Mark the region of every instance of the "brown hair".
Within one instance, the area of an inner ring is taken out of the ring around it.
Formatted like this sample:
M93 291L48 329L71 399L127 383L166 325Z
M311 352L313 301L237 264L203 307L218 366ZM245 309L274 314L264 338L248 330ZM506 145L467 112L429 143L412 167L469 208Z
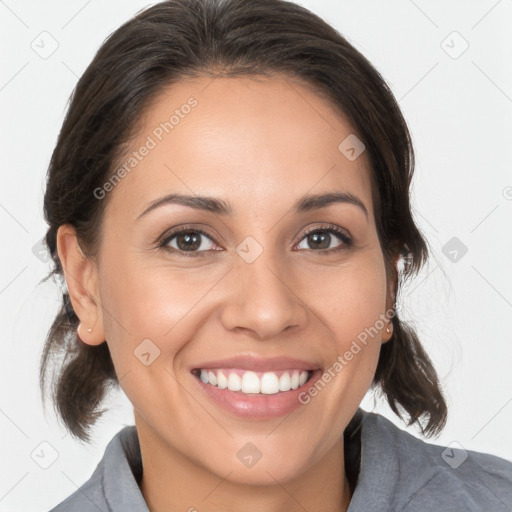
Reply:
M49 165L44 203L45 218L49 226L45 238L55 269L48 275L62 279L62 268L56 249L56 233L61 224L71 224L76 230L81 248L89 258L98 253L102 215L108 199L96 200L93 191L107 180L134 134L145 109L165 88L185 77L202 75L219 76L263 75L276 73L298 79L329 99L334 107L346 115L365 145L372 172L372 191L377 231L388 270L397 280L397 294L404 279L415 275L428 257L427 245L412 219L409 190L414 168L414 155L409 131L394 96L377 70L341 35L321 18L297 4L283 0L170 0L155 5L139 13L108 37L76 85ZM118 384L107 343L91 347L80 341L76 331L79 321L64 288L62 306L48 333L41 360L40 385L44 396L51 363L62 357L61 366L53 366L51 394L54 404L69 431L79 439L88 440L90 428L103 411L99 407L109 388ZM446 422L447 410L434 368L413 330L395 314L392 319L394 331L391 340L382 346L373 386L380 386L393 411L402 418L407 414L409 425L417 422L425 436L439 433ZM396 261L401 255L402 271L397 270Z

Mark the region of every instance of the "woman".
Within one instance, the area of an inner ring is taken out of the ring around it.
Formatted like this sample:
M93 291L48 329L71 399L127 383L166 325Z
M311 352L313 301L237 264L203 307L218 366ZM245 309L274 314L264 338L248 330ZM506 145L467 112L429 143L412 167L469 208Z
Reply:
M134 406L135 424L116 434L91 479L54 510L172 511L283 510L338 511L504 509L511 502L512 464L498 457L428 444L399 429L380 415L365 412L358 407L369 387L381 388L394 412L428 436L441 432L448 412L435 370L413 330L400 320L395 301L403 280L415 274L427 258L426 244L411 216L408 193L413 171L413 151L407 126L387 85L367 60L327 23L300 6L281 0L175 0L154 5L129 21L108 38L77 85L50 164L44 207L49 228L45 238L59 277L65 281L63 308L49 332L41 365L42 388L51 359L60 353L66 356L53 393L57 409L71 434L86 441L108 387L119 385Z

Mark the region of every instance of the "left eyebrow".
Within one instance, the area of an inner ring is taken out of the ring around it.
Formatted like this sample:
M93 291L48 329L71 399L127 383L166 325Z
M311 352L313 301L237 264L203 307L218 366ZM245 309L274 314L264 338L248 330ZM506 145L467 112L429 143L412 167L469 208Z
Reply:
M356 196L347 192L335 192L333 193L310 195L304 196L297 201L292 208L292 213L306 212L315 209L324 207L334 203L346 203L354 205L360 208L364 213L368 220L368 211L363 202Z
M178 204L200 210L225 216L232 216L234 211L233 207L227 202L221 199L207 196L194 196L179 194L169 194L150 203L148 207L135 219L138 220L153 210L167 204ZM356 196L347 192L335 192L331 193L306 195L298 199L291 208L292 213L300 213L322 208L335 203L342 203L355 205L363 211L368 220L368 211L363 202Z

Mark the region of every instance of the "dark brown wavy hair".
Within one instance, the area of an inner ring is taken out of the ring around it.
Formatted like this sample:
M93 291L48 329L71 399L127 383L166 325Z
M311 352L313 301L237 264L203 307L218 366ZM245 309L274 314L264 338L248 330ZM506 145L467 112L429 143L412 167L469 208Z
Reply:
M141 118L150 103L167 87L186 77L203 75L224 77L277 74L297 79L330 101L333 108L347 116L365 146L371 169L373 200L377 230L389 276L397 280L396 297L404 280L416 274L428 257L427 244L412 219L409 194L414 167L414 155L410 134L397 102L381 75L344 37L321 18L295 3L283 0L170 0L155 5L140 12L108 37L76 85L49 165L44 203L44 215L49 226L45 239L55 267L44 280L53 276L63 282L63 271L56 248L56 236L59 225L70 224L75 228L80 245L86 255L92 257L97 254L102 216L109 196L100 201L92 192L107 181L137 130ZM78 318L73 310L68 293L64 286L62 306L47 335L40 364L40 385L44 398L48 388L57 412L69 431L78 439L89 440L91 427L103 411L100 406L109 389L119 385L106 341L95 347L82 343L77 335ZM394 331L391 340L383 345L372 387L381 389L394 413L411 424L416 423L425 435L439 434L446 422L447 410L435 369L413 330L395 314L392 319ZM403 267L398 270L397 257Z

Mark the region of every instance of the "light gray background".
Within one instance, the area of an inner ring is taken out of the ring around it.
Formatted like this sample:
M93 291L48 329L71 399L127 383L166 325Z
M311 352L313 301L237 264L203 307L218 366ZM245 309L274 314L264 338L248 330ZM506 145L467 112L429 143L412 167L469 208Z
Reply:
M442 436L430 442L447 445L455 441L465 448L488 452L512 460L511 428L512 424L512 290L511 256L512 252L512 66L512 0L452 1L395 0L333 1L310 0L299 2L330 22L369 58L389 83L400 104L412 133L417 159L414 193L415 216L433 248L433 259L405 292L403 304L405 319L412 319L438 370L449 402L450 417ZM93 443L83 446L70 438L50 413L44 417L38 389L38 364L43 342L61 296L52 283L36 286L50 267L31 252L45 232L42 204L46 170L72 89L106 36L148 3L142 0L45 2L0 0L0 44L1 164L0 215L2 243L0 289L1 324L0 403L1 454L0 511L45 511L58 503L89 478L111 437L124 425L132 423L132 410L123 394L110 398L111 410L97 426ZM404 425L383 405L368 395L363 404L367 410L378 410L397 424ZM442 248L454 236L469 249L464 256L457 246ZM59 47L48 57L53 44Z

